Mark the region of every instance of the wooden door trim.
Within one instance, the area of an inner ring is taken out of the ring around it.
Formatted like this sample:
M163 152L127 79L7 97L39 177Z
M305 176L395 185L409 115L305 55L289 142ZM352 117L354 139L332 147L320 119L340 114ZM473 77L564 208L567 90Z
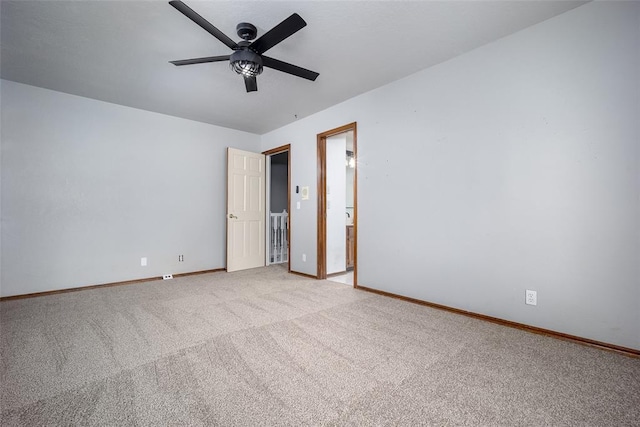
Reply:
M358 173L357 160L357 121L317 134L317 169L318 173L317 194L317 272L316 277L319 279L327 279L326 266L326 142L327 138L333 136L350 131L353 131L353 149L356 160L356 166L354 169L354 217L353 221L354 233L354 281L353 286L357 288L357 240L357 235L358 231L357 222L357 177Z
M287 187L287 210L289 217L289 227L287 228L288 250L288 272L291 273L291 213L292 215L291 206L291 144L288 144L278 147L262 152L262 154L269 157L276 154L279 154L284 152L288 152L288 161L287 168L288 166Z
M326 279L326 219L325 215L326 211L326 136L318 134L317 141L317 168L318 172L317 205L317 270L316 277L319 279Z
M290 151L291 144L288 144L281 146L262 152L263 155L268 156L276 154L279 154L286 151Z

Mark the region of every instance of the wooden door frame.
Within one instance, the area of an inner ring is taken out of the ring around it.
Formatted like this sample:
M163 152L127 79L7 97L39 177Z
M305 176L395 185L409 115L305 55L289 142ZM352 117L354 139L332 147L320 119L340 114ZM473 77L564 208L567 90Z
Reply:
M288 152L288 161L287 168L288 166L287 177L287 210L289 218L288 217L289 226L287 227L288 253L288 272L291 273L291 217L292 213L291 208L291 144L287 144L282 146L280 146L263 152L261 153L270 159L271 155L279 154L284 152ZM268 190L270 195L271 187ZM270 184L272 182L269 180ZM267 250L270 248L266 248Z
M354 274L353 287L357 288L357 272L358 268L357 253L357 237L358 233L357 222L357 177L358 173L357 160L357 122L353 122L340 127L336 128L317 134L317 162L318 180L317 193L318 195L317 210L317 279L327 279L326 264L326 156L326 138L351 131L353 132L353 150L356 161L356 165L354 169L354 181L353 185L354 203L354 216L353 220L354 234Z

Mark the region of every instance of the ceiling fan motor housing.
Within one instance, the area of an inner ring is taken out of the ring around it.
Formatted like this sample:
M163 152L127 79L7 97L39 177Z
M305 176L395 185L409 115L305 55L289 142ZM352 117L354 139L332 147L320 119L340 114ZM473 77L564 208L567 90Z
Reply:
M249 23L242 22L237 25L236 29L238 36L244 40L254 40L257 35L257 30L255 26Z

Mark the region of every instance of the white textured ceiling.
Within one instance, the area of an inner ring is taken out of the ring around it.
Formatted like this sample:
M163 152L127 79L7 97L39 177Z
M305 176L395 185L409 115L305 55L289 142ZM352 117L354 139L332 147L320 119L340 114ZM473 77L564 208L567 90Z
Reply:
M581 5L583 1L286 1L184 1L193 9L234 40L239 40L234 29L238 22L252 22L258 29L258 37L295 11L305 19L308 26L267 52L269 56L319 72L319 78L312 82L267 68L258 78L258 92L246 93L242 78L231 71L226 62L174 67L169 60L229 54L229 49L164 1L1 1L1 78L59 91L259 134L265 133L350 98L456 56Z

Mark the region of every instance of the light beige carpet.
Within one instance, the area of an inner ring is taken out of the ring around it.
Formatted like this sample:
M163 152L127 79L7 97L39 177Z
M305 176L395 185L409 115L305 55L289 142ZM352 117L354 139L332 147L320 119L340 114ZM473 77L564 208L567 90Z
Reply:
M237 273L217 273L2 302L0 306L2 425L139 425L439 425L549 425L640 426L640 360L356 290L341 284L289 275L280 265Z

